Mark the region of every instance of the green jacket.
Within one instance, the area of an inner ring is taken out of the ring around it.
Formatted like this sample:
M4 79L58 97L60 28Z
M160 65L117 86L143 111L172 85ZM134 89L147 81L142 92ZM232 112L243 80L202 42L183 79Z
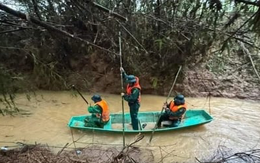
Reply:
M128 101L130 103L138 102L139 94L140 94L140 90L137 88L133 88L131 94L129 95L125 95L123 96L124 100Z
M129 103L133 103L138 102L139 94L140 94L140 90L137 88L133 88L130 95L126 95L126 94L123 96L124 100L128 101ZM128 76L124 71L123 76L124 80L127 81L128 77Z
M102 109L99 105L95 105L93 106L89 106L88 108L88 112L93 114L100 113L101 115L102 111Z

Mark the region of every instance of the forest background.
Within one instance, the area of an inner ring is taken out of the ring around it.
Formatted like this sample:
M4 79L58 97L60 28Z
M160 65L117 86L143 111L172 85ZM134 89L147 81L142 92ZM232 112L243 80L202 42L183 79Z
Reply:
M238 98L260 100L259 80L260 62L259 48L260 18L260 1L236 0L134 0L48 0L44 1L38 0L0 0L0 92L1 96L0 101L2 114L17 110L15 103L15 94L32 92L39 89L44 90L70 90L72 84L82 91L93 93L102 92L116 94L121 92L120 73L119 69L120 63L119 32L121 32L123 66L128 74L139 76L143 94L167 95L178 69L182 65L182 69L175 86L175 93L181 93L189 97L217 97Z

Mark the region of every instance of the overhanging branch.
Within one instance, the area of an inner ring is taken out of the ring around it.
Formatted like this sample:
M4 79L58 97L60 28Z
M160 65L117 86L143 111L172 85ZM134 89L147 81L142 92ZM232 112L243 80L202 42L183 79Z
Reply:
M0 35L3 34L15 32L28 29L30 28L18 28L20 29L15 29L3 31L0 32Z
M249 58L251 62L253 69L259 80L260 80L260 76L256 68L250 53L248 49L246 48L242 42L239 42L242 48L244 54L248 55Z
M254 2L249 1L245 0L235 0L235 2L242 3L243 3L256 6L260 7L260 1Z
M31 16L27 15L23 13L12 9L6 6L1 3L0 4L0 10L2 10L10 14L23 19L31 22L39 26L46 28L47 30L54 31L61 34L73 39L83 42L94 47L107 52L118 55L118 54L111 51L95 44L78 37L71 34L65 31L59 29L47 24L46 23L35 18Z
M127 18L119 14L112 11L105 7L101 5L96 3L97 2L87 1L85 2L87 3L91 3L94 7L98 8L98 9L108 13L113 16L118 18L124 21L127 21Z

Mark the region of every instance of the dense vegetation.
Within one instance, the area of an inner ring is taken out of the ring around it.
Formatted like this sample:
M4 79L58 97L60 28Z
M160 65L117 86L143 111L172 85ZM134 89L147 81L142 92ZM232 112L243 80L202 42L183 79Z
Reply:
M82 89L90 91L94 84L98 85L102 91L107 91L113 93L120 91L120 82L115 83L119 78L119 30L122 34L122 43L123 65L127 71L140 76L143 80L144 92L153 89L157 90L164 88L164 84L172 81L175 73L180 65L184 66L186 71L206 64L207 69L216 73L223 73L227 69L225 65L231 60L241 61L237 67L250 67L249 73L254 76L260 78L258 74L259 70L259 55L255 55L259 51L258 42L260 31L260 3L247 0L203 0L144 0L140 1L134 0L98 0L94 1L90 0L63 0L49 0L45 1L35 0L17 0L11 1L1 0L0 7L0 92L3 96L0 100L9 107L13 106L7 101L13 101L14 93L18 91L25 91L39 89L49 89L53 90L68 89L70 84L75 84ZM178 82L181 82L185 75L185 70ZM6 6L11 7L14 11L7 10Z

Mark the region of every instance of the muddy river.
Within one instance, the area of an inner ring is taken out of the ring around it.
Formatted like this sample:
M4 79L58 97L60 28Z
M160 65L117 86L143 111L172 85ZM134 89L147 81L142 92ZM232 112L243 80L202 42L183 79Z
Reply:
M168 132L154 133L151 144L149 141L151 134L147 133L142 141L138 142L137 146L151 150L155 157L155 162L159 162L163 158L163 162L196 162L195 157L202 160L213 155L221 148L231 152L245 151L251 149L260 148L259 140L260 138L260 102L258 101L217 98L185 98L189 109L203 109L210 113L215 120L202 126ZM48 145L58 152L66 143L70 143L67 149L72 149L75 147L84 147L95 144L98 145L102 144L105 146L122 146L123 139L121 134L116 134L100 132L84 132L75 130L71 130L66 126L71 116L87 114L87 105L80 96L76 96L71 92L38 91L35 96L31 94L29 102L25 94L21 94L16 97L17 106L21 111L22 115L10 116L0 116L0 146L8 146L11 148L17 146L16 142L21 142L29 144L39 143ZM146 95L142 95L142 101L140 111L154 111L161 110L162 105L166 98L162 96ZM122 112L122 104L120 95L106 94L99 93L108 102L111 112L117 113ZM136 134L126 134L126 144L131 143ZM93 104L91 100L91 94L83 93L86 99ZM129 109L125 101L125 113ZM74 145L73 140L77 142Z

